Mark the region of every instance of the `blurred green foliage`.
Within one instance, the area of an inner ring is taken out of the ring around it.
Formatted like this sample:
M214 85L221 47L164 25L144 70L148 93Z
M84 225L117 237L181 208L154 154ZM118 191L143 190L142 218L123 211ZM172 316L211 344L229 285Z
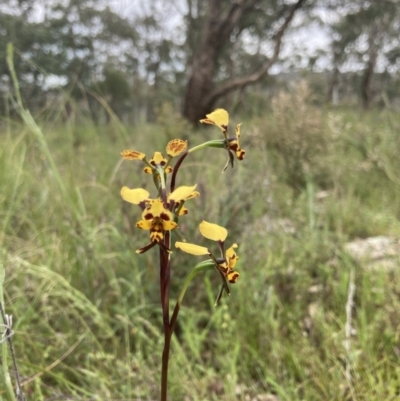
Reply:
M319 109L310 102L303 85L290 94L279 94L271 110L258 119L243 119L242 146L247 151L245 160L221 175L226 153L212 149L190 155L182 167L179 185L197 182L201 196L193 201L190 219L182 220L181 230L189 241L200 242L197 225L201 217L229 228L229 240L238 242L240 280L217 309L213 305L220 278L212 274L197 278L185 299L172 348L170 390L172 400L267 400L352 400L396 400L399 396L399 270L371 270L351 258L342 247L351 239L381 235L400 236L400 166L399 115L390 112ZM64 196L55 180L55 172L37 138L31 134L30 127L13 120L4 121L0 136L0 231L1 263L5 269L5 309L14 319L14 345L27 397L36 400L66 398L156 400L162 344L156 257L150 253L138 257L134 251L147 235L133 229L139 217L138 210L120 199L120 186L145 187L147 182L138 163L122 162L119 154L125 147L148 152L163 148L170 137L187 137L192 147L219 134L208 127L188 129L171 105L162 107L156 125L124 126L112 117L105 126L96 126L73 104L68 105L76 111L76 120L49 122L42 115L37 121L69 197ZM192 258L176 252L172 273L172 298L193 264ZM355 270L355 292L350 350L344 347L350 270ZM346 366L350 366L350 381L346 373Z

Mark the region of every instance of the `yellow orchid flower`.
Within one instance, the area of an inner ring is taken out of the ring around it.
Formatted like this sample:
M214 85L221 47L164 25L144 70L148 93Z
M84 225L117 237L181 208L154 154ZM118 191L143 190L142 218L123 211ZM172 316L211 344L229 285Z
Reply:
M203 221L199 227L201 234L206 238L216 241L220 249L222 257L216 258L209 249L195 244L176 241L175 247L185 252L196 256L209 255L213 261L216 268L220 274L223 281L223 285L216 301L217 304L222 295L224 289L229 295L229 289L227 283L228 282L232 284L237 282L240 275L234 268L239 258L235 251L235 249L239 246L235 243L228 249L224 253L224 242L227 236L227 230L221 226Z
M224 135L225 139L225 147L229 153L229 159L224 169L225 170L230 163L233 167L233 157L231 151L235 153L238 160L243 160L246 152L240 148L239 140L240 136L240 131L241 123L236 126L235 132L236 136L232 138L228 137L228 133L229 115L227 111L223 109L217 109L211 113L206 115L207 119L201 119L200 122L202 123L215 125L221 129Z
M234 270L234 268L238 259L239 258L234 250L234 249L238 247L238 246L235 242L225 253L225 261L219 264L219 268L223 273L226 277L229 282L231 283L235 283L239 277L239 273Z
M194 244L183 242L176 241L175 247L187 253L197 256L207 255L211 256L215 263L217 269L231 284L236 283L240 275L237 271L234 270L236 263L239 258L234 249L238 247L236 243L231 246L225 253L225 258L215 258L212 254L207 248Z
M177 221L179 217L188 213L187 208L183 207L185 201L199 196L199 192L195 191L196 185L192 186L182 186L177 188L172 193L167 195L167 201L163 202L162 198L151 199L149 192L141 188L131 189L125 186L121 190L121 197L126 201L140 206L142 210L142 219L136 225L137 228L150 231L150 244L137 250L137 253L142 253L146 251L156 244L158 244L166 250L169 251L162 242L166 231L171 231L178 227Z
M157 166L161 166L164 169L165 173L169 173L173 170L171 166L168 166L168 161L163 155L161 152L155 152L152 158L150 159L148 167L145 167L143 171L148 174L152 174L156 171L157 167Z
M170 231L178 227L177 223L173 221L173 215L169 210L165 208L163 203L161 199L154 199L151 203L142 213L142 219L135 225L139 228L146 230L150 230L150 236L151 242L159 242L163 240L165 231Z

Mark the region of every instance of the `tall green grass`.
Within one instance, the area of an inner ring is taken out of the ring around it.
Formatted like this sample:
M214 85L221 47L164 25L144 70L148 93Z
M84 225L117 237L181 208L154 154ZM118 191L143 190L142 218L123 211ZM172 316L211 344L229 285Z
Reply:
M182 184L196 182L201 193L180 228L190 241L201 240L195 228L201 216L229 228L228 242L238 242L240 280L218 308L213 306L219 280L211 274L192 283L179 319L171 355L171 400L264 400L275 395L277 400L397 400L400 392L399 341L400 302L398 295L400 275L397 269L389 272L366 270L343 251L343 244L350 239L379 235L399 236L400 199L399 116L385 111L366 114L351 112L305 109L302 124L296 127L282 120L282 113L273 112L258 120L243 122L243 148L247 150L245 161L221 175L226 153L207 150L187 160L182 167ZM28 400L70 399L121 400L157 400L162 345L157 263L152 254L135 255L135 249L147 242L147 234L136 230L137 210L122 202L118 193L122 185L145 186L140 164L121 163L119 152L128 147L148 153L163 144L176 125L176 137L187 137L192 146L215 134L214 130L188 131L186 125L163 117L161 124L121 128L119 121L101 127L79 115L75 122L32 117L22 112L20 118L6 121L11 129L0 132L0 239L6 313L13 315L15 332L13 340ZM355 291L350 349L345 349L348 290L351 270L355 271ZM172 274L174 296L194 261L180 254L175 259ZM9 400L3 374L0 378L0 397ZM279 109L297 111L290 97ZM300 142L304 149L296 154L293 144ZM299 157L292 166L284 162L292 157ZM292 143L286 132L300 136ZM10 361L4 355L13 381ZM322 137L316 150L315 137Z

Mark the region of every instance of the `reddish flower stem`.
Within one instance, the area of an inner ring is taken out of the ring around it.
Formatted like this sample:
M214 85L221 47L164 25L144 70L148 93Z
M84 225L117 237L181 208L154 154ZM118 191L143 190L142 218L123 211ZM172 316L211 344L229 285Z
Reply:
M188 151L185 151L180 157L176 163L173 170L171 179L170 188L170 192L172 193L174 191L176 183L176 176L180 166L188 154Z
M173 330L170 329L169 318L169 301L170 279L170 256L168 252L160 248L160 282L161 300L163 315L164 337L164 345L162 357L161 382L161 401L167 401L168 370L171 338ZM170 232L167 231L163 240L166 247L170 248Z

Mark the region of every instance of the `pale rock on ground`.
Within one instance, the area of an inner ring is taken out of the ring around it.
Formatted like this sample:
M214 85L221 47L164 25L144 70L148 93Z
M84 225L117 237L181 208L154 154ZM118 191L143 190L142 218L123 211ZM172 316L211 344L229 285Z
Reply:
M363 266L367 270L375 271L379 270L388 271L392 271L396 269L400 269L400 240L392 237L384 236L379 236L375 237L371 237L364 239L358 239L345 244L344 248L349 255Z

